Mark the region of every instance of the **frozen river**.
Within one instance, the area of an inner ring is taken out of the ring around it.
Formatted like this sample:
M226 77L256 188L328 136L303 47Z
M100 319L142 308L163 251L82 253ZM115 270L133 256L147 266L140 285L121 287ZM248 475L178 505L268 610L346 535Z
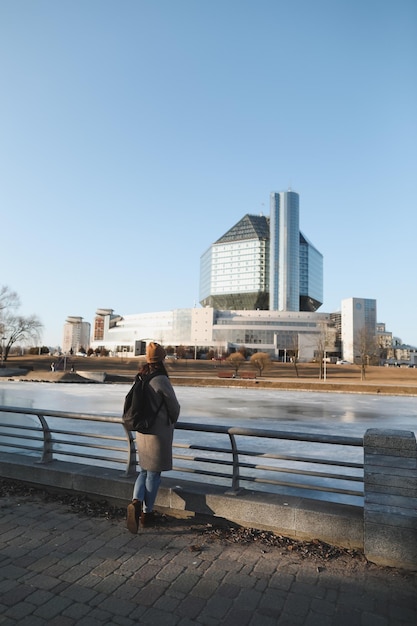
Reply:
M181 387L175 388L181 407L180 421L184 422L305 433L362 437L368 428L384 428L413 431L417 434L417 397L370 395L252 389L211 388ZM116 416L120 417L128 385L118 384L106 385L37 383L5 381L0 383L0 405L38 409ZM318 443L312 445L307 442L295 442L251 437L242 446L250 445L252 450L261 456L265 453L275 454L281 450L296 457L315 454L317 458L328 458L330 448ZM175 443L180 444L209 445L225 445L221 435L178 430L175 435ZM335 455L338 461L361 463L363 459L362 448L332 446L330 456ZM309 491L309 497L361 505L361 497L325 493ZM280 486L280 492L303 495L305 490ZM89 427L91 432L103 432L103 423ZM272 491L273 487L256 484L256 489ZM105 427L109 433L120 427L110 424ZM21 419L3 414L1 420L11 420ZM319 484L324 485L332 483L332 479L322 479ZM338 483L340 487L351 487L346 480ZM272 477L266 472L261 472L264 477ZM36 418L30 418L36 424Z
M254 389L202 388L180 386L175 388L181 407L181 421L211 423L232 426L315 432L360 436L369 428L386 428L412 430L417 434L417 397L289 391ZM129 387L123 384L105 385L14 382L0 382L0 405L18 406L34 408L120 416L124 399Z

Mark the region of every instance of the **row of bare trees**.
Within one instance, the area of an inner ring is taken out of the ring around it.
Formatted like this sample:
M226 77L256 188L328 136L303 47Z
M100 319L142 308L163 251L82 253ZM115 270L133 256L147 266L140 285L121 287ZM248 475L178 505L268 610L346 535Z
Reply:
M359 366L361 375L361 380L365 380L366 376L366 370L369 365L375 365L379 364L381 356L382 348L379 344L377 336L369 329L365 327L356 332L354 339L354 344L353 349L355 357L355 364ZM332 348L334 344L334 330L324 327L319 335L316 352L320 367L319 378L322 379L324 375L324 371L326 355Z
M260 376L262 376L263 371L267 369L271 365L271 360L270 355L264 352L258 352L253 354L250 358L250 362L253 367L258 370ZM230 365L237 375L240 368L246 361L245 355L240 351L232 353L228 356L226 360Z
M37 341L39 340L43 326L39 318L35 315L25 316L19 315L18 310L21 305L20 299L17 293L12 290L7 286L0 286L0 339L1 361L6 361L11 349L14 344L26 342L30 340Z
M378 343L377 337L370 330L363 328L356 333L354 349L355 357L355 363L360 369L361 380L365 380L366 376L366 370L369 365L379 364L381 353L381 347ZM319 364L319 378L323 379L325 375L326 360L329 352L333 352L335 343L335 329L329 328L326 324L323 327L317 338L317 343L315 347L315 352L316 358ZM270 355L264 352L256 352L250 358L250 363L258 370L260 377L264 370L268 369L271 363ZM289 356L297 377L299 376L298 365L298 336L294 334L292 343L286 350L286 355ZM240 350L230 355L227 360L237 375L240 367L246 360L246 351L243 346Z

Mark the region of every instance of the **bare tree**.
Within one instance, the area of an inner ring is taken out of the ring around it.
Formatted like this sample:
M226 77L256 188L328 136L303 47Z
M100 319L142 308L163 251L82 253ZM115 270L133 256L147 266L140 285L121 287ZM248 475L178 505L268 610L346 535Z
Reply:
M20 300L18 294L10 289L8 286L0 286L0 330L2 327L3 322L2 319L4 314L9 310L13 310L17 309L20 305Z
M180 359L185 359L187 355L187 351L185 347L186 346L181 345L179 346L178 346L176 351L177 353L177 357Z
M319 334L317 339L316 350L316 356L319 363L319 380L323 379L324 375L324 367L323 369L326 341L326 329L324 325L321 325Z
M297 378L299 377L298 366L299 349L298 340L298 333L292 333L291 338L291 347L288 351L290 355L290 359L294 367Z
M320 324L320 333L319 331L316 347L316 353L319 363L319 379L325 378L325 372L328 370L325 370L325 360L327 357L326 353L334 349L335 328L328 327L330 326L324 322Z
M355 339L355 352L361 373L361 380L365 380L366 376L366 367L378 359L379 350L377 338L373 332L365 327L357 331Z
M15 343L30 340L39 340L39 336L43 326L39 319L35 314L27 317L18 315L16 311L20 306L20 299L18 295L7 286L0 287L0 331L2 339L2 350L4 347L3 361L7 360L11 348Z
M239 352L234 352L227 357L227 362L231 365L235 372L236 377L237 376L239 368L245 361L245 359L243 355Z
M260 377L262 376L262 372L266 369L271 366L271 359L269 354L264 352L258 352L251 355L250 361L253 366L258 369Z

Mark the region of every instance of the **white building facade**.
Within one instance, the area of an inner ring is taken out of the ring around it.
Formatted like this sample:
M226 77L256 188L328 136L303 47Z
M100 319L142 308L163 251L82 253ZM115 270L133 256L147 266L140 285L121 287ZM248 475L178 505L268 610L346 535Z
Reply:
M93 350L104 348L115 354L121 355L138 356L145 353L146 345L151 341L156 341L166 347L171 346L175 348L181 345L190 348L195 354L212 350L219 356L243 347L251 351L264 351L276 358L283 358L287 352L297 350L300 361L309 361L313 359L323 333L323 329L332 325L329 313L285 312L263 310L253 311L242 310L238 311L218 310L211 307L204 308L180 309L162 312L120 316L114 315L111 309L97 311L96 324L100 329L100 338L92 341L91 346Z
M353 363L359 358L361 349L359 344L365 333L369 339L376 338L377 330L377 309L376 300L372 299L358 298L343 299L341 305L341 317L342 321L341 328L342 352L344 359Z

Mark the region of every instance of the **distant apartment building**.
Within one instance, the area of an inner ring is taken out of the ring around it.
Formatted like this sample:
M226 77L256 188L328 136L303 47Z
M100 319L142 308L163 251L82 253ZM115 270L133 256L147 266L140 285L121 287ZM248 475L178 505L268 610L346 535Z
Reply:
M91 326L89 322L84 322L82 317L74 316L68 316L64 325L63 336L62 350L64 354L72 352L71 350L75 353L80 351L80 349L87 350L90 345L90 332Z
M394 353L393 347L394 343L392 332L386 331L386 324L379 322L376 326L376 336L379 353L380 361L382 362L393 357Z
M314 312L321 306L323 299L323 259L321 254L299 230L299 195L292 191L270 193L270 216L256 215L246 215L234 226L208 248L201 258L200 267L200 304L220 310L264 310L290 312Z
M395 360L399 364L406 364L417 365L417 348L413 346L405 344L401 344L394 347L392 353L392 357L389 359L390 361Z
M376 300L372 299L358 298L343 299L341 305L341 337L343 358L351 362L355 362L359 358L361 351L361 343L365 338L369 343L372 339L376 340L377 330L377 311Z

